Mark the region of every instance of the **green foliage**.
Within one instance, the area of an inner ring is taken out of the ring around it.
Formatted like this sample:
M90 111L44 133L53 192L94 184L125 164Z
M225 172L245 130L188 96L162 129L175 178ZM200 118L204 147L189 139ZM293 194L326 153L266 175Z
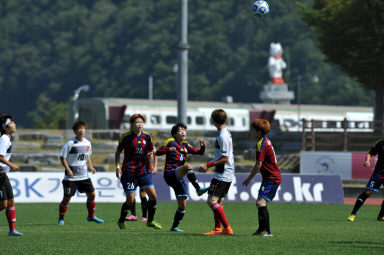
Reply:
M28 113L28 117L33 120L32 126L33 128L48 129L57 129L65 121L67 109L67 104L63 103L58 103L51 100L43 93L38 96L36 104L37 106L35 110Z
M83 84L91 84L91 89L85 96L139 98L146 98L148 94L147 87L148 75L154 75L154 99L176 99L176 76L173 70L176 61L179 27L179 2L161 0L155 1L109 0L21 1L3 0L0 4L0 110L17 115L20 125L30 127L36 116L45 116L37 103L42 92L47 101L58 104L66 104L76 88ZM338 100L338 104L366 105L367 101L356 83L341 73L333 71L331 66L323 61L324 57L313 43L314 34L301 20L294 1L271 1L271 14L263 19L252 16L251 8L252 1L189 0L189 100L219 100L226 95L231 95L237 102L259 102L259 92L269 79L267 65L270 42L281 42L285 51L284 57L290 67L285 73L285 79L293 88L298 74L316 73L320 78L319 94L301 98L303 103L333 104L336 100L316 95L335 93L334 88L345 85L333 83L337 80L350 85L350 92ZM329 72L335 75L332 86L329 80L322 78L329 76ZM309 85L302 88L304 95L313 89ZM302 3L309 4L311 0L301 0Z
M179 227L187 232L181 233L169 232L177 206L176 202L158 202L155 220L162 224L163 229L157 230L146 227L142 221L126 222L126 230L118 230L117 222L121 207L121 203L97 203L96 215L106 221L102 225L86 221L87 212L84 203L70 203L65 218L65 226L57 226L58 212L58 204L46 203L40 203L16 204L17 216L16 228L25 235L21 237L7 237L7 224L5 220L0 221L0 239L2 243L2 253L7 254L140 254L273 254L377 254L381 254L384 246L382 242L382 228L383 222L376 221L378 206L365 206L360 210L355 222L348 222L346 218L349 214L352 206L342 205L310 204L280 204L272 203L268 205L271 227L274 237L266 238L250 235L257 229L257 209L254 203L224 203L224 210L234 232L235 236L205 236L201 234L212 230L214 221L212 212L205 202L197 203L188 203L185 217ZM141 217L140 205L136 204L137 212Z

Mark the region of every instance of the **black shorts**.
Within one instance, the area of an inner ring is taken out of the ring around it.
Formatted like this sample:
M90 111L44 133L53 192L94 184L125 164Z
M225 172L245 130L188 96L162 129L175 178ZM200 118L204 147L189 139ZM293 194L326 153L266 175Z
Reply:
M211 181L210 186L208 192L209 195L211 195L219 197L225 197L227 194L231 184L231 182L227 182L216 180L218 179L213 178Z
M4 201L6 200L13 199L14 197L12 187L6 174L7 173L0 173L0 201Z
M94 188L92 182L90 178L89 178L85 180L76 181L64 180L62 181L64 193L65 198L66 197L71 197L75 195L77 189L80 193L90 193L94 192Z

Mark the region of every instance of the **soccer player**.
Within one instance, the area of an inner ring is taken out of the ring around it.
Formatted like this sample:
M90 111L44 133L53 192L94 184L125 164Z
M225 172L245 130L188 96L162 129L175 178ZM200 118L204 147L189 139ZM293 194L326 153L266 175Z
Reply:
M222 204L222 200L227 194L231 184L235 172L232 139L231 134L226 125L227 113L222 109L216 109L211 113L211 118L218 131L215 144L214 155L214 160L207 163L200 167L200 172L206 172L208 168L215 167L214 172L214 177L211 181L209 189L207 202L213 212L214 216L215 225L214 230L203 234L206 235L215 235L219 234L226 235L233 235L233 231L228 222ZM225 228L222 230L222 226Z
M91 222L102 223L105 221L95 216L95 193L93 185L88 173L87 163L93 175L96 171L92 164L91 157L92 150L90 141L84 138L87 126L86 122L82 121L78 121L74 123L72 128L76 136L65 143L60 154L60 160L65 169L65 175L62 182L64 191L64 195L59 207L59 216L58 225L64 225L64 217L72 196L74 196L77 190L81 193L86 193L87 197L86 205L88 212L87 220Z
M357 212L364 203L367 198L371 196L374 191L377 192L382 184L384 185L384 138L376 141L367 154L364 164L363 163L364 167L369 167L370 163L371 157L378 155L378 159L375 166L374 171L369 180L366 187L365 191L360 194L356 201L353 209L350 216L349 215L348 220L352 222L356 219L355 218ZM384 200L383 200L380 211L377 217L377 221L384 221Z
M187 127L184 123L178 123L172 127L171 132L172 138L168 139L156 152L156 156L160 156L166 154L166 158L164 170L164 180L174 191L177 198L178 206L174 218L173 224L170 231L175 232L185 232L178 228L179 223L181 222L185 214L187 196L187 188L183 178L184 178L185 174L196 190L197 194L200 196L206 192L209 188L200 188L196 177L190 164L185 164L187 154L194 154L203 155L205 151L205 144L204 140L200 140L200 150L194 147L185 140L187 135L186 131Z
M152 173L157 173L152 171L152 167L150 161L152 157L154 147L152 139L149 133L143 131L143 127L146 119L142 114L135 114L130 117L130 131L122 135L115 153L116 173L116 177L120 179L121 183L126 194L126 200L123 204L121 210L120 217L118 221L118 227L121 229L125 229L125 219L135 199L135 191L138 186L142 187L149 197L147 205L148 209L148 213L147 226L156 229L161 229L161 225L154 221L154 217L156 209L156 200L157 198L156 191L152 182ZM124 159L121 167L120 165L120 155L123 150L124 152Z
M16 132L16 125L14 121L14 116L8 115L0 114L0 131L1 135L0 140L0 211L6 209L6 217L8 221L9 225L9 236L22 236L22 233L18 232L15 228L16 218L16 213L14 205L14 199L13 190L6 173L10 171L11 168L14 172L19 170L19 166L9 161L11 157L11 151L12 145L11 138L12 134Z
M257 230L253 235L270 237L272 235L269 222L269 213L267 207L268 202L271 202L275 196L278 188L281 182L281 176L272 144L266 136L270 130L270 124L267 120L261 119L254 119L251 124L251 136L257 140L256 151L256 162L254 167L248 178L243 182L243 186L247 186L258 172L260 172L262 176L262 183L260 187L256 204L258 211L259 226Z

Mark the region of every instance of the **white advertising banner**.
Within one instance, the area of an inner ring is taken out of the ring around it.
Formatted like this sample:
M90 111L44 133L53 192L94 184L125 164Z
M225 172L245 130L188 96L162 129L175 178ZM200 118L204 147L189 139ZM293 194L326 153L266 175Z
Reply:
M335 174L340 175L342 180L352 180L352 152L343 152L321 151L317 152L305 151L300 152L300 174Z

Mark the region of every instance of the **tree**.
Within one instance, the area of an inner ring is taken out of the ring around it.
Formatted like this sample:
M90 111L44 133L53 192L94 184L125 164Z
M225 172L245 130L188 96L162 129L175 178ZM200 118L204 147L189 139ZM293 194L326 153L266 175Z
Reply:
M355 0L314 0L311 8L307 7L302 4L298 4L301 10L300 12L305 22L315 30L317 45L326 56L328 61L334 64L350 76L355 79L366 89L374 90L376 94L375 105L375 120L383 121L384 107L383 101L384 91L384 77L383 73L384 67L384 1L380 0L371 0L367 1Z

